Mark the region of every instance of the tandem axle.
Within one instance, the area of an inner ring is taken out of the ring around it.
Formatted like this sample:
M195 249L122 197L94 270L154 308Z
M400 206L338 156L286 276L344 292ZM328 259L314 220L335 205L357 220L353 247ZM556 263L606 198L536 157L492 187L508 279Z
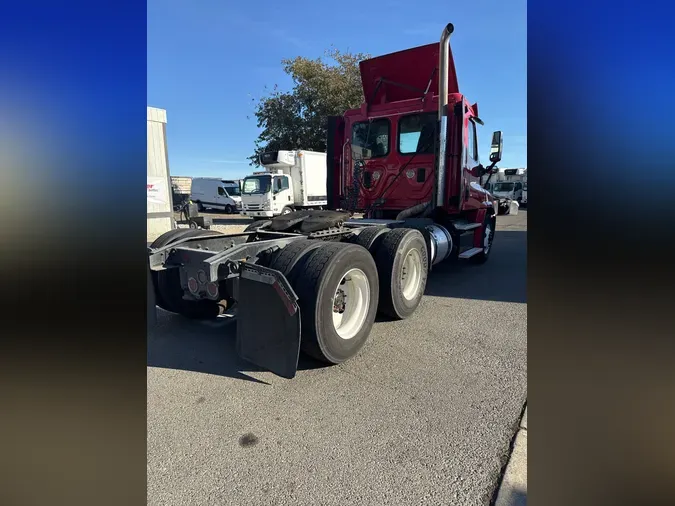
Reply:
M458 221L443 226L428 220L351 220L348 213L332 211L300 211L253 224L242 233L225 235L214 231L185 229L166 232L148 250L148 263L157 305L165 310L196 319L215 318L237 304L237 351L241 357L282 377L291 378L296 374L300 349L326 363L339 363L355 355L367 340L378 310L393 318L402 319L411 315L419 305L431 266L448 258L472 258L479 261L487 260L494 235L494 215L486 216L486 226Z

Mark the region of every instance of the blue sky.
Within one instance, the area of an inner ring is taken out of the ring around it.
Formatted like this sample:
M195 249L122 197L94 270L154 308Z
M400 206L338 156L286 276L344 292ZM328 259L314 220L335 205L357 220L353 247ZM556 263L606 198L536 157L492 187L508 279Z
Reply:
M167 133L170 169L173 175L230 177L243 177L252 171L246 159L258 134L252 98L264 94L264 87L276 85L289 90L293 84L281 69L280 59L298 56L318 58L332 44L341 50L369 53L375 56L437 41L445 23L452 22L456 28L451 41L461 91L472 102L478 102L480 116L486 123L478 131L482 162L487 163L492 130L504 131L504 157L499 167L527 167L526 108L526 0L493 1L485 0L457 3L440 0L415 5L401 0L384 0L370 3L352 0L329 3L301 0L281 2L264 1L231 3L220 0L148 0L148 105L166 109L168 117Z

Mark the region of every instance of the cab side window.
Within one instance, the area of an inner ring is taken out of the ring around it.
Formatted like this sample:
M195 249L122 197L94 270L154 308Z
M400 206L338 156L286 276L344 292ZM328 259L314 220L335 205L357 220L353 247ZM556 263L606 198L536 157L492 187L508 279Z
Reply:
M287 176L283 176L276 179L276 187L278 191L289 189L289 182Z
M476 126L473 121L469 121L468 124L468 148L467 146L468 157L474 161L478 162L478 150L476 134Z
M519 182L515 184L515 189L516 191L521 190L522 190L522 183L519 183Z
M227 196L227 195L224 188L222 187L218 187L218 195L221 196Z

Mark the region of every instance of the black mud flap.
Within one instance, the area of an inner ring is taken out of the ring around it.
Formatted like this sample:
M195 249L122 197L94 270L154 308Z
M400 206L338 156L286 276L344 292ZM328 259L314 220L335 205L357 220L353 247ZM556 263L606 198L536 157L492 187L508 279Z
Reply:
M300 347L300 311L297 301L297 296L284 276L278 271L253 264L241 263L241 270L239 279L237 325L237 352L244 359L279 376L290 379L294 377L297 371Z

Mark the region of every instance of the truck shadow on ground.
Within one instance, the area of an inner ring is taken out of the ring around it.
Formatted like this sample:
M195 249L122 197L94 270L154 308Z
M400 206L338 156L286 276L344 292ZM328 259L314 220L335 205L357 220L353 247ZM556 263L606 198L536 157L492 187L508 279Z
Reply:
M425 295L491 301L522 303L527 303L527 230L497 230L489 260L484 264L476 264L466 260L437 264L429 274Z
M236 321L229 321L220 318L216 321L206 322L192 321L157 308L158 316L158 325L147 335L147 366L189 371L223 376L263 384L270 384L246 373L265 371L240 358L236 351ZM328 367L323 363L319 362L301 353L297 371Z

